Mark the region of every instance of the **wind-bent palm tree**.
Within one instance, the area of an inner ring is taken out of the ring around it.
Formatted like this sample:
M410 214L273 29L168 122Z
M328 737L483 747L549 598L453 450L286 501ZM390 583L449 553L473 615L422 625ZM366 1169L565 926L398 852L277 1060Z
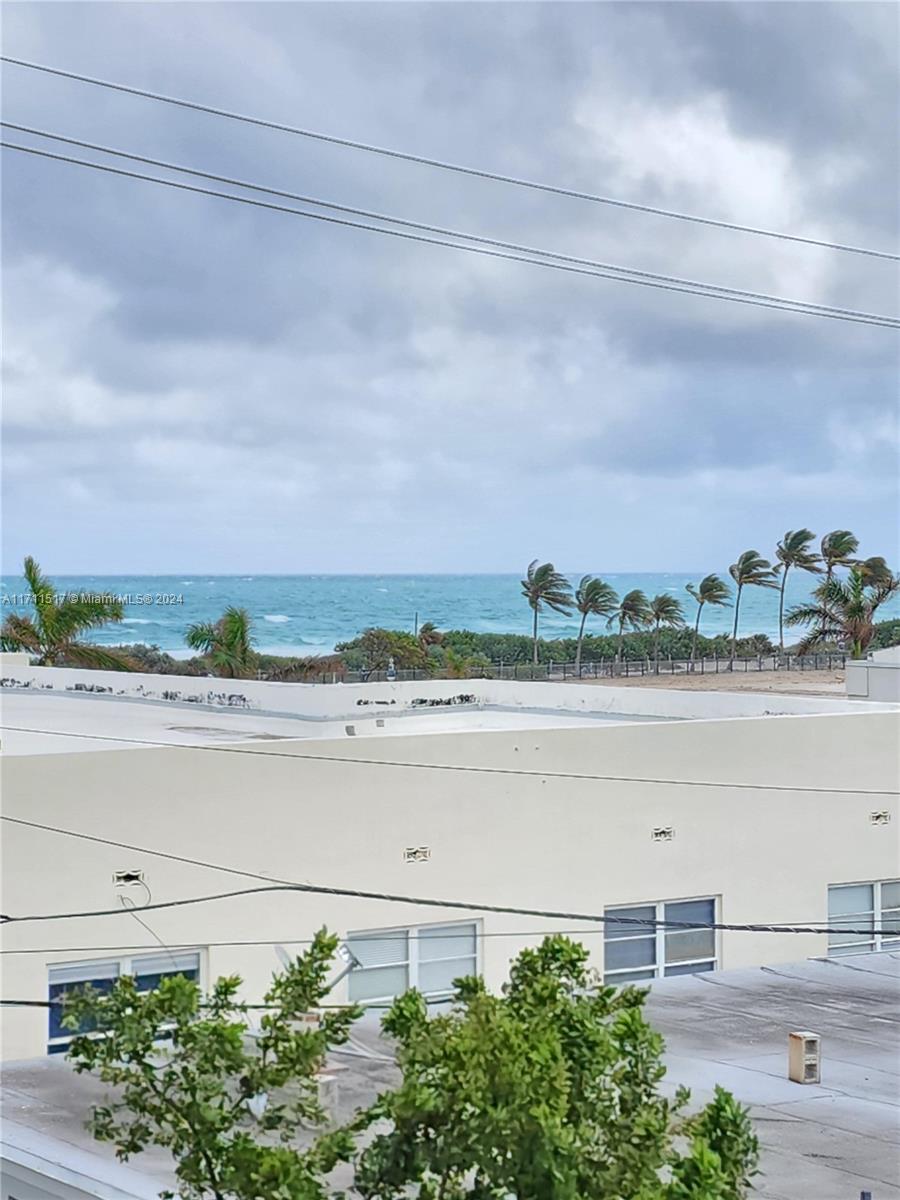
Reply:
M862 575L865 582L876 585L887 582L893 578L893 574L885 559L881 556L874 556L864 560L859 560L853 564L855 569Z
M833 642L849 650L853 659L863 658L874 633L874 617L879 607L900 591L900 576L889 575L870 579L856 567L852 567L847 580L825 579L816 589L813 602L791 608L786 619L788 625L814 625L813 629L804 637L798 648L801 654L820 644Z
M705 604L716 606L728 606L731 595L730 589L726 582L714 573L703 578L697 586L689 582L685 588L697 603L698 607L693 633L690 662L694 664L702 609Z
M755 550L747 550L741 554L737 561L729 567L729 572L736 585L735 612L731 648L731 664L735 658L741 595L744 586L758 586L777 589L777 570Z
M422 649L427 653L429 647L441 645L443 641L443 634L439 631L434 623L430 621L426 621L418 628L418 640Z
M835 530L823 536L820 545L821 558L825 566L826 582L833 577L835 566L851 566L859 546L858 538L851 532L847 530Z
M616 664L620 663L621 659L624 634L626 628L635 631L645 629L651 624L652 620L649 604L645 593L637 588L623 596L616 610L610 617L607 623L608 627L618 624L618 634L616 654Z
M121 622L124 614L123 604L114 597L100 594L84 594L60 595L52 582L43 575L36 561L29 555L24 561L23 573L29 588L35 612L34 617L10 613L0 629L0 644L3 650L27 652L42 666L63 665L105 670L138 670L140 665L121 650L80 641L80 635L109 623Z
M568 613L574 605L570 583L550 562L540 564L536 558L528 566L525 579L521 581L522 593L533 611L533 664L538 665L538 615L545 607L561 613Z
M793 567L817 574L821 573L821 558L810 548L815 536L809 529L803 529L786 532L782 540L777 544L776 554L781 570L781 579L779 605L779 628L780 650L784 654L784 597L789 570Z
M660 630L663 625L669 628L679 628L685 626L684 613L680 600L668 593L661 593L652 598L648 605L650 620L654 627L654 651L655 673L659 674L659 648Z
M226 609L222 617L214 623L202 623L191 625L185 635L187 645L207 657L215 675L226 678L246 678L254 672L257 659L252 647L251 618L245 609L231 606Z
M587 616L609 616L615 612L618 604L618 597L612 586L600 579L586 574L581 580L575 592L575 606L581 617L577 643L575 666L576 673L580 673L583 640Z

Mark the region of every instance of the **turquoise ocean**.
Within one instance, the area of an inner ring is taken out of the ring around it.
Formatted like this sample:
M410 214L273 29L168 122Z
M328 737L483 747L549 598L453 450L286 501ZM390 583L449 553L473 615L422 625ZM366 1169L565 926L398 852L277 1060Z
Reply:
M187 656L183 637L188 624L216 620L229 604L246 608L253 618L258 649L267 653L309 655L331 651L337 642L351 639L369 625L413 631L416 622L433 621L440 629L465 628L480 632L530 633L530 611L521 595L518 574L429 575L174 575L142 576L95 575L53 576L53 583L60 592L111 593L124 599L125 620L97 632L96 641L105 644L151 643L179 656ZM684 585L699 578L698 573L603 574L620 595L636 587L651 596L666 591L682 599L689 622L697 610ZM741 604L740 633L762 633L778 638L778 591L746 587ZM0 613L29 612L23 579L5 575L0 584ZM550 612L541 616L541 633L547 637L577 635L577 620ZM817 580L803 572L790 572L786 593L786 607L806 599ZM706 634L730 632L733 610L705 608L701 629ZM884 618L900 616L900 603L896 599L881 611ZM603 632L602 621L589 621L588 632ZM585 572L570 572L574 582Z

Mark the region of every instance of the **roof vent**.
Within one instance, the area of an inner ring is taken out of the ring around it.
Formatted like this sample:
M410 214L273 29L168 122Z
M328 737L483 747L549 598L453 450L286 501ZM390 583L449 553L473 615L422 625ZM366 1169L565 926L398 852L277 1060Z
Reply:
M819 1035L808 1031L796 1031L789 1034L788 1076L791 1081L802 1084L819 1084L821 1079L821 1041Z

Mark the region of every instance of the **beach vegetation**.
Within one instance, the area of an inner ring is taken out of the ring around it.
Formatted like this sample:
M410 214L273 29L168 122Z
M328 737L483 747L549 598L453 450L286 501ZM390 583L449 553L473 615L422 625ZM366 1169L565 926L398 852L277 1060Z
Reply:
M188 627L185 637L188 646L201 654L213 674L222 678L241 679L255 677L258 669L258 659L253 647L254 640L251 617L246 609L230 605L218 621L193 624Z
M538 664L538 625L539 613L546 608L562 613L569 613L574 605L574 599L569 581L563 574L557 571L552 562L540 563L537 558L528 565L526 576L521 582L522 594L526 599L533 612L532 644L533 650L532 662Z
M781 577L779 601L779 644L781 652L784 653L784 612L785 590L789 572L792 567L816 574L822 573L821 558L811 547L815 536L808 528L786 532L776 548L777 570L780 569Z
M660 633L663 626L670 628L679 628L685 625L683 606L680 601L674 596L669 593L661 593L652 598L648 605L650 620L653 626L654 634L654 660L656 672L659 673L659 647Z
M581 617L575 653L575 671L580 672L581 667L583 643L586 623L589 616L609 617L616 611L619 597L611 585L596 577L585 575L581 579L574 593L575 607Z
M731 592L727 583L716 574L708 574L698 584L688 583L685 588L697 603L697 610L691 643L690 659L691 663L695 662L701 615L704 605L709 604L713 606L726 606L730 603Z
M40 666L87 668L101 670L129 671L138 669L138 665L125 647L97 645L82 639L86 633L123 620L125 607L116 596L90 593L61 593L31 556L27 556L22 567L34 616L9 613L0 628L0 647L6 652L26 652Z
M793 607L787 615L786 622L792 626L804 625L813 627L801 640L797 651L804 653L823 645L834 644L844 649L855 659L864 657L875 635L876 629L874 618L880 607L893 596L900 593L900 576L867 573L856 567L852 567L846 580L834 577L824 580L815 591L811 602Z
M635 588L624 595L607 621L608 627L618 626L615 656L616 663L621 663L625 629L636 631L648 628L653 622L649 603L643 591Z
M736 657L740 604L744 586L757 586L774 589L778 587L777 578L778 570L755 550L747 550L740 555L736 562L729 567L729 572L736 586L734 621L731 646L731 661Z

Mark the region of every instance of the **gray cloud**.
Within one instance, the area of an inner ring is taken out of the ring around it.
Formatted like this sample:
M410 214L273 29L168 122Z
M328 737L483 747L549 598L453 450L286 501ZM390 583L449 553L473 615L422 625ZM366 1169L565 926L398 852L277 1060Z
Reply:
M5 436L5 567L33 551L55 569L504 569L541 552L577 561L588 536L612 568L689 566L721 560L743 541L763 544L791 524L856 525L872 552L895 552L897 342L892 334L571 276L338 229L55 164L9 158L4 178ZM890 244L897 234L896 56L895 8L877 4L290 5L278 4L84 5L9 5L6 51L349 136L722 217L865 243ZM830 303L888 311L896 304L896 273L890 264L666 221L395 163L8 68L3 102L7 118L312 194L611 261ZM599 514L624 510L615 530L597 531ZM691 529L689 545L672 536L667 517Z

